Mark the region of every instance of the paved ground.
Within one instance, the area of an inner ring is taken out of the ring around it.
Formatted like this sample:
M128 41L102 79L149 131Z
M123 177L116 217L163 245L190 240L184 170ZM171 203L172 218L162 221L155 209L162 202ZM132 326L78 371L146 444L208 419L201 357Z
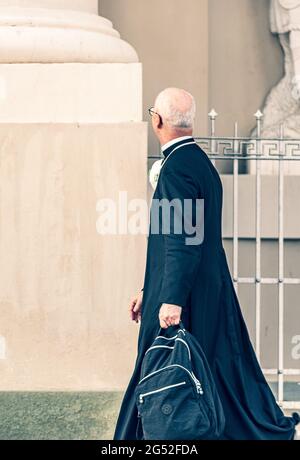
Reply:
M112 439L115 424L123 394L122 392L104 392L100 393L94 392L72 393L38 393L30 392L26 393L10 392L6 393L0 392L0 405L1 409L0 426L0 440L33 440L46 439L71 440L75 439L90 440ZM290 416L293 410L284 410L285 414ZM296 440L300 440L300 425L299 427Z

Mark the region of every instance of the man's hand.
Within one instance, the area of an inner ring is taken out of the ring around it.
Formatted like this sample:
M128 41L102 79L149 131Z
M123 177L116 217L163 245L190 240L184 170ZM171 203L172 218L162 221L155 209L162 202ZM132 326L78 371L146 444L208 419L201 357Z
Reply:
M160 309L159 315L160 325L163 329L167 329L169 326L178 325L180 321L181 317L182 307L176 305L164 304L163 304Z
M141 318L141 309L143 297L143 291L141 291L137 296L132 299L129 308L130 316L131 320L136 322L137 324Z

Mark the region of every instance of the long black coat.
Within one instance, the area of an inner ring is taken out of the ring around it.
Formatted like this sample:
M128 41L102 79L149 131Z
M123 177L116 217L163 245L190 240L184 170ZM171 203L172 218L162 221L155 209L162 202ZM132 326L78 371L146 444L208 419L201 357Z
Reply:
M200 246L185 245L181 235L151 234L151 223L149 234L141 322L138 343L137 357L134 371L123 399L114 435L115 440L136 440L137 411L133 395L135 387L139 379L141 363L146 349L150 347L159 329L158 313L162 303L174 304L183 307L182 318L185 327L197 338L205 353L211 368L224 409L226 420L226 425L223 439L244 440L290 440L294 438L296 419L292 417L285 417L277 403L257 361L242 314L232 281L222 243L221 223L222 219L222 184L217 171L203 150L195 144L182 147L174 152L174 148L184 144L189 141L181 141L164 152L166 158L153 199L204 199L204 241Z

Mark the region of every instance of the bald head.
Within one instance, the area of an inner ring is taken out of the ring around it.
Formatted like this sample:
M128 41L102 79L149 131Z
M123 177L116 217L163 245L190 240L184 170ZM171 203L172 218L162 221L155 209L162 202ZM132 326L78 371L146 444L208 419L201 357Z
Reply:
M166 124L172 129L176 131L184 131L193 129L196 112L196 104L193 96L185 90L177 88L167 88L158 95L155 102L155 109L161 116L165 124Z

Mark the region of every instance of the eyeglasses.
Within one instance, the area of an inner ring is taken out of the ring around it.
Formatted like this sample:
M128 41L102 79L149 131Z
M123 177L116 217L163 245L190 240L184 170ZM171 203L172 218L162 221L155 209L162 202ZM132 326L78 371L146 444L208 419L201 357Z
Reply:
M149 114L151 117L155 114L160 115L158 113L154 111L154 107L152 107L148 109Z
M161 115L154 110L154 107L152 107L148 109L148 111L150 116L153 117L154 114L158 115L160 119L161 124L162 123L162 119Z

